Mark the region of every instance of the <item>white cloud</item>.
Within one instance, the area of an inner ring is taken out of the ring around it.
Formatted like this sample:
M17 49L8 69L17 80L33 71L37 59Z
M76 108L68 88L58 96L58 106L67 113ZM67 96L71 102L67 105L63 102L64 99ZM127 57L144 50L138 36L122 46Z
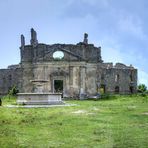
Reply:
M148 73L147 73L144 71L139 69L138 72L138 84L145 84L148 88Z

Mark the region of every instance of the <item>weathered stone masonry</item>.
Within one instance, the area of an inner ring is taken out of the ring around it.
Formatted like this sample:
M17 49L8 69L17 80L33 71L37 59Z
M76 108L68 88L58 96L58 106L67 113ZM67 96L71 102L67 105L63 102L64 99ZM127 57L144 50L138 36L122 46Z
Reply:
M21 45L20 50L21 56L21 60L20 64L10 66L6 69L0 69L0 94L5 95L12 86L17 86L20 92L35 92L36 86L31 83L31 80L47 80L48 82L44 87L42 92L55 92L59 91L62 92L64 97L78 97L81 95L85 95L90 96L95 95L101 92L108 93L113 93L128 94L136 92L137 84L137 69L131 66L127 66L118 62L115 66L111 63L104 63L101 56L101 47L96 47L92 44L88 44L88 35L84 33L84 40L76 45L68 44L56 44L50 45L38 43L36 30L31 29L31 36L30 45L25 45L25 37L21 34ZM53 54L58 51L61 51L64 55L62 59L53 57Z

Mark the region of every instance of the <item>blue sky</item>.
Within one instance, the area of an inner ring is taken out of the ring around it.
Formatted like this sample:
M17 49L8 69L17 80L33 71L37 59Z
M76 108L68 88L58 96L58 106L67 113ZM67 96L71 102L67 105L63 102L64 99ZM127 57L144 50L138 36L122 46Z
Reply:
M5 68L9 65L14 64L18 64L20 61L20 54L19 50L20 42L20 35L24 34L26 38L26 44L29 44L30 40L30 28L34 28L37 32L38 36L38 41L41 43L53 44L56 43L70 43L75 44L83 40L83 36L84 32L89 33L89 43L93 43L97 46L102 46L102 57L105 62L121 62L127 65L131 64L136 68L138 68L138 82L146 84L148 87L148 19L148 15L147 11L148 7L148 0L0 0L0 64L0 68Z

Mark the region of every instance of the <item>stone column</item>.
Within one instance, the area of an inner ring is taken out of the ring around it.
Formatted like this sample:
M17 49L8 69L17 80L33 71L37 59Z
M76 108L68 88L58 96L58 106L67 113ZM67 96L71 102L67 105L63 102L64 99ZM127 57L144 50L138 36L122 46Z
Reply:
M69 85L72 86L73 84L73 66L70 66L69 69Z
M88 34L86 33L84 33L84 38L83 43L88 44Z
M37 33L36 32L32 27L31 32L31 38L30 42L33 47L36 47L38 43L37 37Z
M85 90L85 86L86 72L86 68L84 66L80 66L80 99L84 99L85 97L85 92L86 94Z
M24 35L21 35L21 48L25 49L24 48L25 44L25 39Z
M21 63L24 59L24 53L25 43L25 39L24 35L21 35L21 45L20 49L21 57Z

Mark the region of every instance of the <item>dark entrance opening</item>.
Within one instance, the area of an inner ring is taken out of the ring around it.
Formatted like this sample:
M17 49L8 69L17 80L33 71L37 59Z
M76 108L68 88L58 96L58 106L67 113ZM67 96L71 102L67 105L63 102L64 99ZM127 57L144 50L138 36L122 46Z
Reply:
M101 84L100 88L100 92L101 94L105 94L106 92L106 86L103 84Z
M63 93L63 80L54 80L54 92L57 93Z
M119 86L116 86L115 89L115 93L117 93L118 95L119 91Z

